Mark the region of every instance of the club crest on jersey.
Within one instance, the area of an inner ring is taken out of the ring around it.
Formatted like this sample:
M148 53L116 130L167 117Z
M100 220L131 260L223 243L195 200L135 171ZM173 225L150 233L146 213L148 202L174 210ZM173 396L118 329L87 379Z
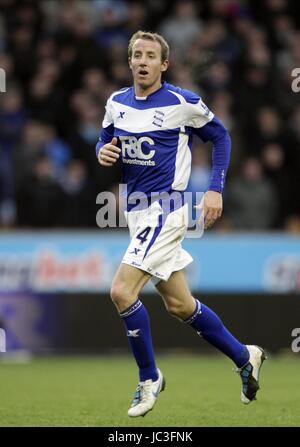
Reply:
M155 110L154 118L153 120L153 124L159 127L162 127L164 116L165 114L162 112L158 110Z

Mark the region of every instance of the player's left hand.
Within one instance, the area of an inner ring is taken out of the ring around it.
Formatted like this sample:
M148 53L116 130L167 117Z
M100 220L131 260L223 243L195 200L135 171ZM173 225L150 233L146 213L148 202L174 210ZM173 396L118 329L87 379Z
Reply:
M207 229L212 226L217 219L221 216L223 207L223 203L222 194L215 191L210 190L205 193L203 199L205 203L201 202L196 208L203 208L204 218L204 229Z

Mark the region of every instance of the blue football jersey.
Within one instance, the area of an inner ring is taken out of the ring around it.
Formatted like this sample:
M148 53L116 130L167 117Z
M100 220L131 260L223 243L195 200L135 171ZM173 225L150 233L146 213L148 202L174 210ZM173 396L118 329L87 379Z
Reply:
M99 140L96 148L98 152L103 145L111 141L113 136L118 137L118 145L121 149L120 159L123 173L122 183L126 183L128 195L138 190L149 196L154 192L161 192L184 191L188 185L191 169L191 151L193 134L197 134L203 141L207 141L211 135L227 132L221 123L208 108L197 94L164 82L159 89L145 97L137 97L133 87L125 88L113 93L108 100ZM223 183L225 175L224 168L218 175ZM223 185L221 186L215 190L222 189Z

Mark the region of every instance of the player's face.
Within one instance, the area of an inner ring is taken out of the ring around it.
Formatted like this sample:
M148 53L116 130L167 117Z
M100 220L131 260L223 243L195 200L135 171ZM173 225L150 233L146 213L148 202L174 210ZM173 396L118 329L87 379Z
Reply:
M168 61L161 61L161 47L158 42L144 39L138 39L134 44L132 50L132 56L129 60L129 65L132 71L135 86L143 91L154 90L160 86L161 78L161 73L167 70L168 66Z

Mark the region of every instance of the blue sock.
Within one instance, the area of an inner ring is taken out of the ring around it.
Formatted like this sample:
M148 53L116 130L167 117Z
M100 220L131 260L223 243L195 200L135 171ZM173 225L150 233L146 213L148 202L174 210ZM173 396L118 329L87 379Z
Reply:
M239 367L245 366L249 359L249 352L245 345L241 343L226 329L221 320L210 308L196 300L196 308L194 312L185 322L195 329L204 339L228 356Z
M138 298L128 309L120 313L125 325L129 342L137 364L139 368L139 375L140 381L144 381L148 379L155 381L158 379L158 375L154 357L149 316L147 310Z

